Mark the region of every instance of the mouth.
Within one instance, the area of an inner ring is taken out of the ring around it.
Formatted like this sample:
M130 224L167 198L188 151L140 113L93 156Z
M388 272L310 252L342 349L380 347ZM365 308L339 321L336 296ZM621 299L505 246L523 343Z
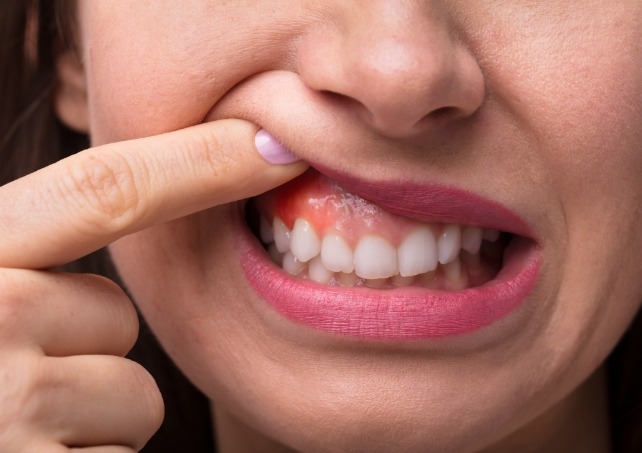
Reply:
M504 318L525 301L535 285L539 263L538 248L528 226L512 212L497 204L468 193L439 186L369 184L322 168L323 173L312 169L287 184L248 201L244 210L248 233L241 245L241 263L250 284L263 300L288 319L311 328L360 338L417 340L457 336L479 330Z

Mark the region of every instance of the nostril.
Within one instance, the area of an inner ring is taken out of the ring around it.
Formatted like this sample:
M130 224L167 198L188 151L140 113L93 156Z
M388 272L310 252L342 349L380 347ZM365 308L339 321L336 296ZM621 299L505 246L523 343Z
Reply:
M460 110L454 107L443 107L436 109L425 116L424 119L430 118L441 119L451 118L459 114Z
M331 104L336 107L343 109L353 109L367 111L367 107L363 105L360 101L347 95L333 91L329 90L320 90L319 94L323 96L327 102Z
M428 127L432 124L441 124L445 122L456 120L458 118L465 117L465 113L462 109L455 107L442 107L430 112L418 121L419 122L414 126L420 129L424 129Z
M454 107L442 107L430 112L421 118L414 124L411 130L417 132L431 130L441 127L446 123L453 122L459 118L465 118L466 114L460 108Z
M324 97L325 101L338 109L351 112L350 114L364 119L382 134L391 137L401 137L421 133L421 131L432 130L436 127L441 127L446 123L466 116L466 111L456 106L448 106L440 107L426 113L422 116L418 111L404 110L398 110L379 105L375 101L368 105L362 103L359 99L331 90L319 90L318 94Z
M351 117L383 136L391 138L414 138L425 130L416 128L420 124L434 130L434 122L425 120L438 118L439 127L447 126L448 119L458 120L475 113L484 98L484 76L476 58L459 38L458 31L440 8L416 6L418 2L361 2L358 8L338 8L327 18L312 26L297 45L296 71L304 84L319 95L333 107L350 111Z

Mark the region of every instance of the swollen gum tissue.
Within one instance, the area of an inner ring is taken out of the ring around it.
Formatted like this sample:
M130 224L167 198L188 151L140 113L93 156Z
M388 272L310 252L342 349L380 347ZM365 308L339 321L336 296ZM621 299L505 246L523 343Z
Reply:
M259 197L258 211L268 219L278 216L292 230L296 218L304 218L313 226L319 235L335 232L339 233L353 246L364 233L374 231L386 237L393 242L398 242L421 223L389 213L364 199L348 192L333 181L315 172L309 172L295 180Z

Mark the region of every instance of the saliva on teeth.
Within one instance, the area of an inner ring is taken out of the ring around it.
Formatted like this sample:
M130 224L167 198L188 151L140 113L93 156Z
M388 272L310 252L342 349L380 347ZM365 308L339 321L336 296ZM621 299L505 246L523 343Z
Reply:
M499 236L499 231L452 224L441 225L431 224L419 224L396 244L376 232L367 232L361 235L356 244L352 245L338 232L332 231L320 236L312 224L303 218L297 218L291 230L277 215L270 223L261 215L260 222L260 236L273 262L281 267L291 275L321 283L339 286L367 286L373 288L388 288L414 286L453 290L468 288L470 275L474 275L481 267L480 250L483 241L495 242Z

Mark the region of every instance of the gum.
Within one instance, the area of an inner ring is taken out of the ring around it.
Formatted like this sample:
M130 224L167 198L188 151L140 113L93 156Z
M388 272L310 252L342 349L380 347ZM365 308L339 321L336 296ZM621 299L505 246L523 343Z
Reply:
M313 170L309 171L290 182L258 197L255 202L259 213L271 222L274 216L278 216L291 230L297 218L303 218L313 226L317 234L321 236L332 233L339 233L353 248L363 234L371 233L382 235L396 247L414 229L423 224L414 220L395 215L384 210L364 199L348 192L333 181ZM443 228L442 224L429 224L434 234L438 236Z

